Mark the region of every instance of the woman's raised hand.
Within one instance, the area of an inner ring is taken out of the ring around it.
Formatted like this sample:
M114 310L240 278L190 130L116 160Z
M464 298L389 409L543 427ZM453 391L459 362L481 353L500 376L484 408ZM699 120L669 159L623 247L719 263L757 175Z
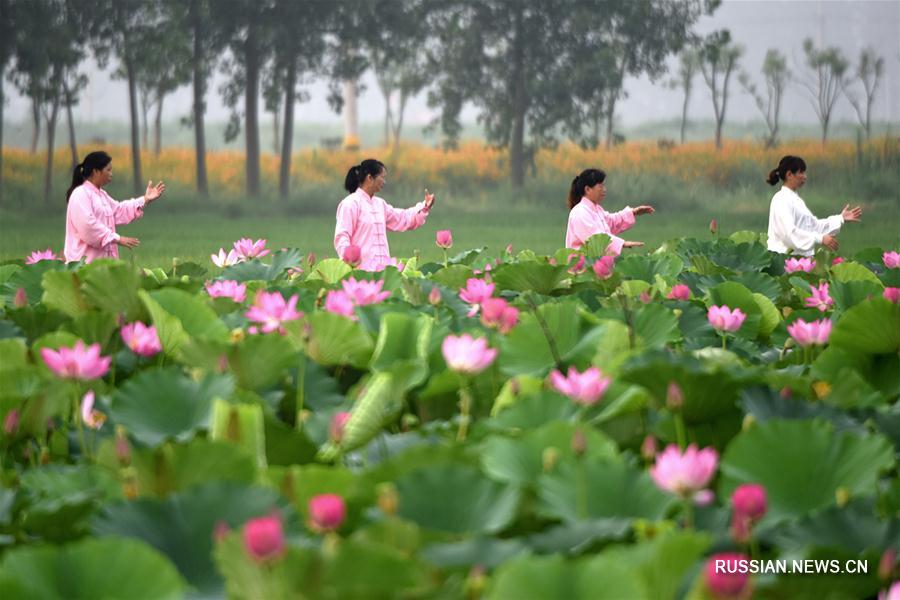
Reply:
M846 221L853 221L857 222L860 221L862 210L860 206L858 206L851 208L849 204L846 204L842 210L841 214L845 222Z
M429 192L427 188L425 188L425 208L430 210L434 202L435 198L435 194Z
M644 242L636 241L624 241L623 243L623 247L626 248L642 247L644 246Z
M117 243L128 248L132 248L137 247L140 243L138 238L124 236L120 236L120 237Z
M644 214L652 214L656 211L652 206L648 205L641 205L632 209L633 215L636 216Z
M161 181L154 186L151 181L148 181L148 185L144 197L146 202L148 203L152 202L160 197L164 193L165 189L165 184Z

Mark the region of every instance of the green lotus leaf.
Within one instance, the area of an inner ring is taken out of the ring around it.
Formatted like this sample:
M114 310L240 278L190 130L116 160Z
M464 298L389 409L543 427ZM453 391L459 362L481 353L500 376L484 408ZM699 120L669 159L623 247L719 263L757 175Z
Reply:
M47 307L61 312L71 317L76 317L87 313L91 308L90 303L82 292L79 274L69 271L47 271L42 280L43 293L41 300Z
M186 590L184 582L170 561L151 547L137 540L111 538L107 539L88 539L64 546L20 547L7 551L0 563L0 592L7 587L22 593L3 597L12 598L93 600L99 598L115 598L139 600L148 598L173 599L181 598Z
M520 497L519 488L491 481L475 468L458 464L437 464L414 471L399 479L396 483L400 498L398 515L425 528L453 533L492 533L503 529L514 517Z
M425 315L415 315L400 313L390 313L383 316L377 339L369 367L374 371L391 371L395 376L393 385L404 392L408 389L423 382L428 376L428 350L431 336L433 319Z
M185 441L193 437L196 431L209 427L213 398L229 397L233 389L233 380L226 376L209 375L199 381L191 379L172 366L160 369L153 369L142 372L119 387L113 396L111 407L111 417L119 424L123 425L135 439L148 446L156 446L168 439Z
M879 557L883 551L900 544L900 520L895 515L885 520L876 516L872 503L861 500L857 500L842 508L834 506L798 520L782 524L761 534L784 551L799 551L812 547L826 548L846 551L857 556L868 550L875 551Z
M229 340L228 329L202 297L174 288L165 288L148 293L143 290L137 292L150 314L165 352L171 355L175 354L183 344L191 338L216 342L224 342Z
M508 334L501 339L498 362L502 372L507 375L527 375L543 377L557 364L553 349L559 358L565 357L577 344L581 337L582 320L570 302L543 304L535 310L521 315L519 324Z
M322 587L330 593L323 597L346 598L391 598L413 596L426 590L431 586L428 573L423 564L418 560L387 546L354 540L345 540L338 548L335 555L325 563L322 575ZM304 583L299 591L305 591L308 584Z
M611 237L607 234L599 233L591 236L585 241L580 250L587 257L601 257L607 255L607 249L611 241ZM571 252L569 249L567 252Z
M321 261L311 268L307 277L308 280L320 279L330 285L336 284L347 275L352 272L352 268L343 261L337 258L329 258Z
M890 444L882 435L872 434L863 436L848 432L836 433L831 425L820 421L769 420L739 434L726 449L720 464L719 498L727 498L741 483L756 483L765 486L768 498L768 512L764 520L775 522L785 519L800 517L835 504L837 491L842 490L851 497L873 496L876 490L875 485L880 473L892 467L895 458Z
M880 286L881 282L874 273L862 265L854 262L844 262L831 267L831 274L834 281L839 282L862 281L868 281Z
M858 304L847 310L833 327L829 341L832 346L839 347L852 353L875 354L897 353L900 349L900 304L894 304L883 298L878 297Z
M451 264L451 265L436 272L431 275L431 280L438 284L454 290L458 290L466 287L466 283L468 279L474 277L473 270L468 266L460 264Z
M672 281L679 275L684 268L684 263L676 254L659 253L650 255L631 255L619 261L614 268L621 275L628 278L641 280L651 283L655 283L657 274L667 281Z
M265 429L262 407L257 404L243 403L233 404L219 398L214 398L210 431L211 439L227 441L242 449L246 455L252 458L259 469L263 470L267 467L266 458Z
M836 311L844 311L872 297L882 296L883 290L882 285L873 283L868 280L852 280L846 282L836 281L832 282L829 289L830 296L833 298Z
M759 307L761 315L759 327L759 332L762 337L767 338L777 327L781 322L781 316L777 308L768 297L760 293L753 293L753 297Z
M441 543L432 544L423 549L422 556L431 563L442 568L480 565L486 568L493 568L517 556L526 552L528 547L519 539L503 540L499 539L477 536L457 542Z
M529 547L540 553L555 553L580 554L592 547L594 544L616 540L621 540L626 537L631 530L631 520L626 518L604 518L586 520L562 524L528 536L527 541Z
M319 458L325 461L335 460L340 454L362 447L374 438L390 420L395 419L402 407L403 388L395 384L395 376L389 372L377 372L368 380L361 396L356 400L344 428L343 436L340 442L329 441L320 451Z
M311 593L317 565L317 553L314 549L288 546L283 555L276 560L260 562L252 559L249 555L239 532L232 532L219 541L214 548L214 557L219 571L225 579L225 596L229 598L265 599L286 598L307 598Z
M0 289L5 300L4 305L12 304L12 299L21 287L27 295L29 303L33 305L41 301L43 291L42 280L45 273L57 271L70 271L63 262L59 261L44 260L30 265L26 265L11 273Z
M82 289L85 297L89 299L92 304L106 312L116 315L123 314L126 320L133 321L144 316L145 312L137 293L141 285L141 278L140 271L131 265L122 262L112 263L96 261L79 270L78 275L83 282Z
M265 481L272 487L280 491L282 495L290 500L302 521L306 522L309 518L309 502L313 497L323 494L336 494L347 500L362 493L361 479L349 470L339 467L315 464L281 467L269 467L264 476Z
M637 344L643 348L662 348L667 344L678 340L680 336L678 319L670 309L660 304L651 303L640 307L634 312L633 321L633 326Z
M510 407L502 411L496 416L484 422L486 428L503 430L507 429L516 430L521 429L526 430L540 427L549 422L556 420L569 420L578 412L578 408L571 400L553 392L545 391L541 393L522 396Z
M284 336L276 335L250 335L243 339L230 353L228 359L229 370L234 376L238 385L244 389L253 390L259 390L267 388L286 376L289 368L297 364L298 354L290 343Z
M565 265L555 266L543 263L529 262L528 263L504 264L492 271L492 278L498 290L511 290L523 292L532 291L544 295L549 295L568 276Z
M273 281L282 275L286 269L299 266L303 261L303 255L300 250L291 248L274 253L270 264L263 263L260 259L256 259L236 264L225 268L217 279L226 280L234 280L239 282L254 281ZM344 264L336 259L327 259L334 261ZM346 271L349 272L349 266ZM318 267L323 264L319 263Z
M312 359L322 365L334 365L347 364L361 369L366 367L371 357L374 346L372 339L358 323L340 315L329 312L321 311L308 315L308 321L311 331L307 347L307 352Z

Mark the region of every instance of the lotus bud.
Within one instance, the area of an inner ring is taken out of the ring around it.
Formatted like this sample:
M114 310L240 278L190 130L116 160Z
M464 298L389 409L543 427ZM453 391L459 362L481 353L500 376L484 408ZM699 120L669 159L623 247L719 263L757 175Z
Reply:
M652 297L651 296L648 292L644 291L639 296L639 300L644 304L648 304L652 301Z
M250 557L259 562L263 562L279 558L286 552L286 547L281 519L279 515L275 514L269 516L252 519L246 523L243 529L243 538L245 550Z
M344 435L344 430L348 421L350 420L351 414L350 412L342 411L335 414L332 418L329 430L331 440L340 445Z
M344 521L346 517L346 506L342 497L335 494L321 494L310 499L308 505L310 528L317 532L325 532L334 531L338 529Z
M542 458L543 472L548 473L554 469L560 457L560 451L554 447L546 447L542 453Z
M440 291L437 287L433 287L429 293L428 300L431 305L436 306L440 304L442 299Z
M28 304L28 297L26 292L23 287L19 287L16 291L14 297L13 304L15 308L22 308Z
M217 371L220 373L225 373L228 369L229 363L227 355L222 353L217 360Z
M215 525L213 532L213 538L214 542L219 543L223 541L227 536L231 530L229 526L226 522L222 521L218 521Z
M879 578L884 582L890 582L893 578L894 567L896 562L897 553L894 549L889 547L885 551L880 559L877 573Z
M126 467L130 466L132 458L131 447L128 441L126 430L120 425L116 426L115 447L115 453L120 467Z
M19 423L19 409L13 409L5 416L3 424L3 431L6 436L11 436L15 434L18 429Z
M784 399L788 399L792 397L792 390L789 386L785 386L781 388L779 392L779 396Z
M684 398L682 390L678 383L673 380L669 382L667 387L666 404L668 409L674 412L680 411L682 409L684 402Z
M571 448L576 457L581 458L586 453L587 447L587 439L583 430L579 427L574 431L571 444Z
M752 414L748 414L743 418L742 425L742 431L748 431L755 424L756 418Z
M306 259L306 263L308 267L308 268L312 268L316 263L316 256L314 252L310 252L307 256Z
M851 497L850 491L844 486L841 486L836 489L835 494L836 501L837 505L841 508L845 507L848 504Z
M380 509L385 515L392 516L396 514L399 504L399 494L396 486L392 483L387 482L379 484L376 488L377 496L377 504Z
M716 235L718 231L718 227L717 220L714 218L710 220L709 227L710 232L712 235Z
M641 445L641 449L640 450L642 458L649 463L653 461L657 453L657 445L655 437L652 435L648 434L644 439Z

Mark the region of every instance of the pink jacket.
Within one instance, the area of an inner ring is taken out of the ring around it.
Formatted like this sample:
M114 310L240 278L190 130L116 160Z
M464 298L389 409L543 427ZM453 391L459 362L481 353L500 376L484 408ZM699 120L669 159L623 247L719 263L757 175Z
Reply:
M145 203L144 197L120 202L113 200L105 191L86 181L74 190L69 198L67 210L64 255L66 262L78 261L85 257L88 263L98 258L118 258L118 241L120 237L115 230L117 224L126 224L142 216Z
M402 231L416 229L425 223L428 213L423 201L408 209L398 209L385 202L382 198L370 196L359 187L355 192L344 198L340 203L337 210L334 246L340 259L344 257L344 252L349 245L357 245L361 251L361 262L359 268L368 271L381 271L392 261L385 230Z
M625 241L615 235L632 227L636 221L630 206L626 206L623 210L613 213L608 212L584 196L579 203L571 209L569 216L566 237L566 248L579 249L588 238L596 234L608 234L612 239L606 251L619 256Z

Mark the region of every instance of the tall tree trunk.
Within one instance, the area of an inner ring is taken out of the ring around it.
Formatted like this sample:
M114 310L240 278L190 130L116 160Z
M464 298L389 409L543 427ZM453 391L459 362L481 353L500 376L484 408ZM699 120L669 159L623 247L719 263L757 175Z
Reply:
M128 80L131 122L131 143L133 175L133 190L135 197L141 196L143 177L141 169L141 157L140 153L141 149L139 141L139 118L137 104L137 93L136 84L130 49L126 48L124 53Z
M5 93L3 81L4 81L6 68L5 64L0 66L0 206L2 206L4 198L3 197L3 123L4 113L3 109L5 102Z
M685 144L688 109L689 100L691 91L689 85L685 90L683 105L682 110L681 126L680 131L680 144Z
M611 90L610 95L607 100L607 105L605 109L606 132L605 133L605 148L609 150L612 146L613 138L615 101L616 93L615 91Z
M280 126L281 128L280 119L280 108L276 106L272 111L273 140L272 151L275 156L280 152Z
M360 143L358 131L357 96L357 82L354 80L344 80L344 87L343 96L344 104L343 108L344 114L344 147L352 149L358 148Z
M396 152L399 148L406 105L409 97L405 89L401 89L399 102L397 119L396 120L393 135L393 152Z
M523 16L524 6L518 5L514 20L512 63L513 91L513 123L510 153L511 183L514 188L521 188L524 182L524 136L526 107L525 88L525 72L524 49Z
M70 154L71 152L71 165L72 171L79 164L75 131L74 126L74 121L72 111L72 103L71 92L67 83L64 80L63 87L68 127Z
M163 105L165 93L159 91L157 94L157 107L154 123L154 152L155 156L159 156L161 153L161 120L163 109Z
M205 137L204 118L205 108L204 103L206 80L203 69L203 55L204 33L202 21L198 12L197 0L192 0L189 5L189 13L192 26L193 38L193 103L192 110L194 127L196 179L197 192L203 197L208 197L208 181L205 157Z
M292 155L292 147L296 78L296 60L291 60L286 76L285 90L284 123L284 129L282 138L281 161L279 173L279 193L282 200L286 200L290 192L290 174Z
M52 102L52 106L50 114L46 120L47 136L46 159L46 163L44 183L44 203L45 207L49 208L51 204L50 199L52 191L53 159L56 123L58 115L59 103L58 99Z
M246 83L245 94L245 133L246 163L246 192L251 197L258 197L260 190L260 158L258 112L259 80L259 54L257 24L250 24L247 33L247 39L244 46L245 54Z
M30 150L31 154L36 154L38 145L41 127L41 121L40 106L38 102L35 98L32 98L32 106L31 104L33 125L32 132L31 148Z
M141 135L142 149L146 150L149 149L149 136L148 115L150 107L150 98L149 100L150 91L142 86L139 86L140 105L142 120Z

